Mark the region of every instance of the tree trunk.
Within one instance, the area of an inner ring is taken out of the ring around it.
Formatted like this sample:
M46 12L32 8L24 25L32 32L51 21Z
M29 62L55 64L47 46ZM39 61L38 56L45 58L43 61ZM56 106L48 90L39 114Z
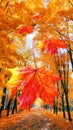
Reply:
M68 97L68 95L65 91L65 95L67 107L68 117L69 121L72 121L70 110Z
M1 118L2 110L2 105L0 108L0 116Z
M64 106L64 95L62 93L62 104L63 114L63 118L67 118L66 117Z
M11 102L11 99L10 99L7 106L7 117L9 114Z
M2 96L1 104L3 105L0 107L0 116L1 118L2 111L4 108L5 101L6 95ZM6 94L6 87L3 88L3 93Z
M54 99L54 106L53 104L54 114L56 113L56 104Z
M3 96L2 97L2 106L4 110L4 108L5 99L6 97L6 87L3 88L3 92L5 95Z
M15 97L14 101L14 105L12 110L12 114L14 114L15 109L17 114L17 97Z

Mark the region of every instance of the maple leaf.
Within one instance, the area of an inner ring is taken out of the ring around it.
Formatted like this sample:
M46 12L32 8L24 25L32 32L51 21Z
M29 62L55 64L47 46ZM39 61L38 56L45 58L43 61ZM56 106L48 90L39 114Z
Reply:
M29 34L32 33L34 28L31 26L24 25L18 29L18 33L21 34L25 33Z
M61 48L65 49L66 48L69 46L61 40L57 39L52 39L50 40L43 40L45 41L41 42L41 46L40 47L42 50L43 52L46 48L47 50L50 54L57 54L58 53L58 49Z
M39 97L46 103L52 105L53 101L54 101L54 97L58 95L58 92L55 86L55 82L59 80L61 80L61 78L55 74L52 73L54 72L47 70L49 69L44 68L40 68L34 69L34 68L30 66L28 66L21 68L9 69L13 74L11 78L8 82L7 85L10 90L10 97L13 97L18 90L20 89L22 93L21 94L18 98L18 100L20 103L19 108L26 109L30 109L31 106L34 102L37 97Z
M35 20L43 18L42 17L42 15L40 14L36 15L34 15L33 18Z

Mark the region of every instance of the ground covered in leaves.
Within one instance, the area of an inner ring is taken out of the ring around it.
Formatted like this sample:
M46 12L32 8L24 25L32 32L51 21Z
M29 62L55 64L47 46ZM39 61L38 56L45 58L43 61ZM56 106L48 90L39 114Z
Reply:
M48 110L47 110L43 108L33 108L29 111L27 111L25 110L17 114L10 115L7 117L5 116L5 112L3 112L2 117L0 119L0 130L73 130L73 121L69 122L67 119L63 119L62 117L62 113L60 113L57 115L54 114Z

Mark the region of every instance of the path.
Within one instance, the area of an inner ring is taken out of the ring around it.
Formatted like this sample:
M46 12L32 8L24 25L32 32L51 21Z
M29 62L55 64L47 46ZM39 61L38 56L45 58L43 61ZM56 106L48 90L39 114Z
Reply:
M4 118L0 120L0 130L64 130L57 126L58 125L54 122L53 121L51 117L52 116L48 116L48 113L45 109L41 108L33 108L32 110L28 112L28 111L21 112L21 113L20 115L14 114L15 115L11 115L8 117ZM63 129L66 130L68 129L66 129L65 128Z

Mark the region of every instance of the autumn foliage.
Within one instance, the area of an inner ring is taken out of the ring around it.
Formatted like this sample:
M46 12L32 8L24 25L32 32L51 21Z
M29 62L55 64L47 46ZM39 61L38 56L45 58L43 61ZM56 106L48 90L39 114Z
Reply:
M47 0L43 1L44 0L24 0L26 1L18 0L11 0L13 1L5 0L1 0L0 3L0 18L1 16L0 23L0 80L1 88L0 90L3 96L2 89L2 87L6 86L10 93L10 99L11 97L12 99L19 90L21 94L18 98L18 99L20 103L19 107L29 109L32 105L37 97L40 97L47 104L48 104L52 105L55 98L59 93L58 99L59 105L60 107L60 104L62 108L63 104L62 99L65 100L65 106L67 103L67 108L69 109L69 105L68 101L73 100L72 96L68 97L68 91L70 96L71 94L72 84L70 80L73 80L70 76L73 70L73 16L73 4L72 0L50 0L52 1ZM7 69L12 73L12 77L11 78L9 74L7 75L7 72L2 72L8 68L14 68L12 69ZM32 50L32 41L34 38L34 47ZM56 85L55 87L55 82L59 80L62 80ZM36 62L37 66L38 67L33 67L35 66L33 62ZM59 52L60 47L63 51L59 53ZM34 56L32 51L34 50L35 54ZM58 87L58 92L56 87L56 86ZM51 69L54 71L49 71ZM28 46L27 44L28 41ZM52 73L54 72L55 74ZM70 88L69 86L70 83ZM67 102L66 101L67 98Z
M39 45L42 51L47 50L47 52L49 52L51 54L57 54L58 53L58 49L61 48L65 49L68 48L68 45L61 40L59 39L51 39L49 40L45 40L41 42L41 45ZM39 42L39 44L40 44L40 43Z
M28 34L32 33L34 28L31 26L27 26L26 25L22 26L19 30L18 28L18 33L21 34L25 33Z
M61 78L55 74L53 74L53 72L48 70L45 68L39 68L35 69L30 66L25 67L22 68L8 69L13 73L12 78L8 81L7 85L7 87L8 85L11 92L10 93L10 97L14 97L13 96L17 91L18 90L22 91L21 95L18 98L18 99L20 103L19 108L22 108L29 109L34 102L37 97L39 97L46 103L52 105L54 98L54 97L58 95L58 92L55 86L55 82L59 80L61 80Z

